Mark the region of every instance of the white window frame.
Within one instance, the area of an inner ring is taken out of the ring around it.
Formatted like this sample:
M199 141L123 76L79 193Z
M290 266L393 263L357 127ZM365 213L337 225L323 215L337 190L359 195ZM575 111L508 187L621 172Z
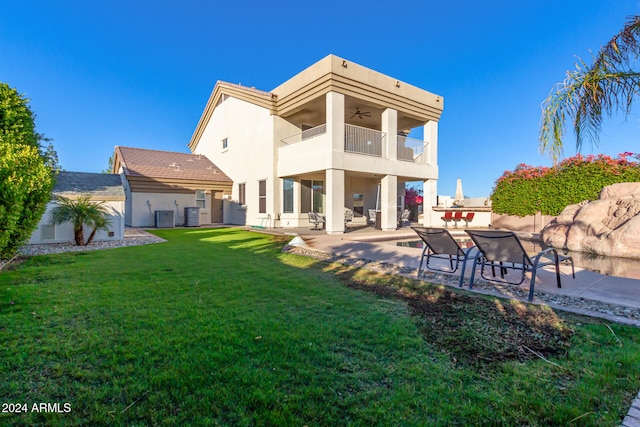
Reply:
M204 190L196 190L195 193L195 206L199 207L203 210L206 209L206 191ZM202 197L199 197L199 193L201 193Z

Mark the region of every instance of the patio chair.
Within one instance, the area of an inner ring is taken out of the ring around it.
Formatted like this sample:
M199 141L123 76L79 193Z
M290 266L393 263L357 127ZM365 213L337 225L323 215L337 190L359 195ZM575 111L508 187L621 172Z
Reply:
M411 214L410 210L406 209L400 214L399 220L399 224L401 227L407 225L405 226L410 226L410 218Z
M309 220L309 222L313 224L315 226L311 229L313 230L319 230L323 227L325 222L325 218L315 212L308 212Z
M349 229L348 224L353 221L354 215L353 211L349 209L346 209L345 211L344 222L345 230L348 229Z
M445 215L440 218L444 221L445 225L445 229L448 225L448 222L453 220L453 211L445 211Z
M376 216L376 210L374 209L370 209L368 210L369 214L368 219L368 224L372 226L373 227L375 226Z
M472 288L477 264L481 265L481 277L488 281L517 285L523 284L526 271L531 271L531 280L529 290L528 300L532 302L537 269L554 264L556 273L557 287L561 289L561 281L559 265L560 262L570 263L572 268L572 275L575 280L575 272L573 260L570 256L560 256L555 248L548 248L535 255L533 259L529 256L523 247L521 242L515 233L511 231L489 230L465 230L478 248L478 252L475 256L470 279L469 288ZM518 280L511 280L507 277L509 270L521 273ZM486 275L484 270L489 267L491 268L491 276ZM500 273L500 278L496 277L496 267Z
M475 212L468 212L466 216L461 219L465 221L465 228L468 228L469 224L473 219L475 214Z
M411 227L423 241L424 246L421 257L418 272L418 279L424 271L423 264L426 269L448 273L456 272L459 267L460 262L462 262L462 269L459 284L462 287L466 262L469 254L474 248L472 247L465 252L460 246L447 229L443 228ZM449 268L443 268L430 264L433 258L449 261Z
M463 212L461 211L456 211L454 214L453 220L454 222L454 227L457 228L458 226L458 221L461 221L463 218Z

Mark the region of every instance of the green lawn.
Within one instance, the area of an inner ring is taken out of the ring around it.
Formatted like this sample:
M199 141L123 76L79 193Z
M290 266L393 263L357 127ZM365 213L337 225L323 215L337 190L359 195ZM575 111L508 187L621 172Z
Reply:
M640 335L638 329L555 313L543 307L477 296L395 277L384 276L281 252L283 241L263 234L231 229L161 230L156 233L169 242L155 245L31 258L0 274L0 400L4 411L16 409L8 404L27 404L27 414L0 413L1 425L193 425L264 426L575 425L615 426L622 420L640 387ZM32 411L39 403L50 403L49 413Z

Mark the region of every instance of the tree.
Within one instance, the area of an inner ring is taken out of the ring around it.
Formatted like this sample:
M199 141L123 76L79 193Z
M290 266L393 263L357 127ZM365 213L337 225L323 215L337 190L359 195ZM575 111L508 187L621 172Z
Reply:
M35 132L34 116L25 98L7 84L0 82L0 259L10 258L29 237L37 225L51 196L54 180L53 172L47 165L42 155L40 144L43 136Z
M540 152L550 154L555 163L563 153L563 139L566 118L572 120L576 141L576 147L579 152L585 137L594 145L599 144L599 134L601 130L603 115L610 116L615 112L623 111L627 117L630 113L633 100L640 89L640 72L634 71L640 51L640 16L633 16L628 18L622 30L603 46L594 58L592 66L587 66L581 59L576 65L576 71L567 71L567 77L562 84L556 85L543 104L540 134Z
M104 201L99 202L93 201L86 195L81 195L76 199L72 199L62 196L57 196L57 204L50 213L50 224L56 225L68 222L72 223L74 230L74 239L77 246L88 245L93 239L97 230L108 228L109 222L106 216L109 213L104 205ZM87 242L84 241L84 225L94 228Z
M100 173L108 174L111 174L113 169L114 160L114 154L112 154L109 158L107 162L108 162L108 166Z

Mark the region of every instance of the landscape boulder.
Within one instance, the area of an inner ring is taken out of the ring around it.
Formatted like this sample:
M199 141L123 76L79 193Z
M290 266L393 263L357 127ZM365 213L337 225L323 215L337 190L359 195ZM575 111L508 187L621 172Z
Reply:
M600 194L600 199L593 201L584 201L578 204L567 206L560 215L550 222L541 232L541 237L544 243L555 248L596 254L601 255L634 258L640 258L640 182L614 184L604 188Z

